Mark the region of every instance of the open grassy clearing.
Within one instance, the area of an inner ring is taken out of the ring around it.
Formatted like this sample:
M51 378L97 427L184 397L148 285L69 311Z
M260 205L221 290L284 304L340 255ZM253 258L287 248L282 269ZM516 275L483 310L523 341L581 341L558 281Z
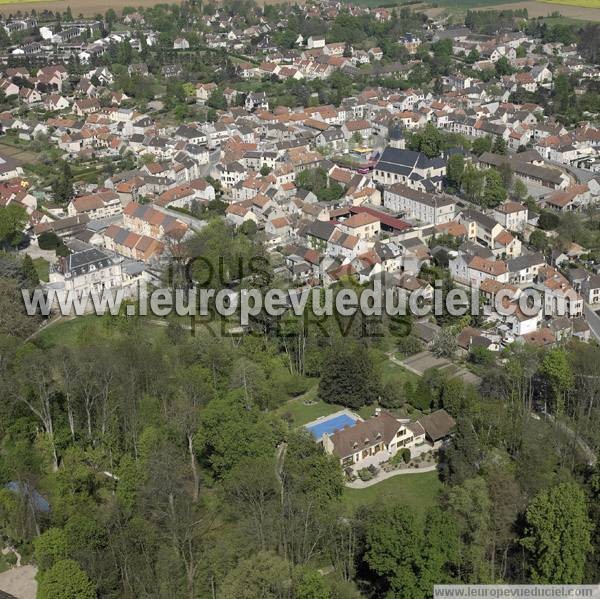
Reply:
M422 518L428 509L434 505L442 487L436 471L423 473L400 475L384 480L379 483L363 489L356 489L344 488L343 501L349 510L353 511L360 507L375 504L390 504L401 503L406 505L414 512L417 517Z

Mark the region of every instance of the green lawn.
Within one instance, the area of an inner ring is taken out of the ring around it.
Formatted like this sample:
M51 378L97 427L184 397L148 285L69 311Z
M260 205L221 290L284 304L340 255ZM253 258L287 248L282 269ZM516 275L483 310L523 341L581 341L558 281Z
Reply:
M414 512L417 517L422 517L429 508L435 504L442 486L436 471L417 474L398 475L363 489L356 489L344 488L343 503L352 511L362 506L366 506L376 503L388 503L398 502L408 505Z
M383 383L393 382L399 385L404 385L408 380L415 385L418 381L418 376L402 367L392 362L387 358L379 364Z
M38 275L40 281L47 282L49 279L49 262L41 257L39 257L35 259L34 258L33 262Z
M288 401L280 407L278 411L280 415L291 419L291 423L293 427L301 426L318 418L324 416L331 414L344 408L341 406L326 403L317 397L318 385L316 384L304 394ZM306 401L312 402L307 406Z
M75 346L80 340L84 341L108 336L111 325L108 320L114 317L107 315L101 316L94 314L89 314L69 319L64 319L48 326L37 334L34 341L43 347L62 346ZM159 341L165 333L166 329L149 321L143 323L144 329L148 342Z

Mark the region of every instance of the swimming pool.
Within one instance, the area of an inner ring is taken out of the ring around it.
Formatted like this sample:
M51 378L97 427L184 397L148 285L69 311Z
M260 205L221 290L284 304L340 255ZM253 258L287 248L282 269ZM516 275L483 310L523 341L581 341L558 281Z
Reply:
M318 440L320 440L324 433L331 434L338 430L340 430L347 426L354 426L357 420L346 413L342 413L312 424L305 425L308 431Z

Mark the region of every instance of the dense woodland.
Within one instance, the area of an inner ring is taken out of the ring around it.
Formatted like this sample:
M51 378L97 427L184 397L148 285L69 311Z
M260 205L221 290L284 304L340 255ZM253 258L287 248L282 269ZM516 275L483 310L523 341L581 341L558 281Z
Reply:
M290 317L277 324L258 317L244 336L214 335L203 325L191 336L187 319L171 319L162 327L148 317L94 316L49 327L26 342L30 329L12 327L21 320L19 304L4 295L0 359L3 402L0 415L0 523L2 538L38 566L41 599L156 597L280 598L429 597L435 582L598 582L600 539L600 469L586 464L593 458L580 443L583 439L596 455L600 447L599 346L573 342L547 351L518 346L496 358L479 352L471 357L483 379L480 390L433 370L403 388L382 384L381 367L385 351L419 352L407 321L361 323L328 319L306 329ZM442 406L457 419L457 432L440 458L441 490L428 499L432 506L422 513L390 497L355 508L346 500L342 470L290 416L285 403L316 385L321 399L356 409L377 401L387 409L425 412ZM225 246L224 276L210 281L219 286L238 276L237 268L262 249L258 234L234 233L216 220L188 248L213 260ZM6 254L1 261L2 289L36 283L31 268ZM440 323L457 330L467 322L440 317ZM448 338L436 344L449 355L454 351ZM543 407L553 419L538 416Z

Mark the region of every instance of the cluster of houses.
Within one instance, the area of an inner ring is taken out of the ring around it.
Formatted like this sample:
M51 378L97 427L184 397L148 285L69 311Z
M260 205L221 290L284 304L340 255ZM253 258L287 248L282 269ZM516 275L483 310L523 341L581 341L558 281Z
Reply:
M585 304L600 302L596 275L568 277L561 266L583 254L583 248L571 247L563 255L549 257L530 249L527 242L538 222L523 204L513 199L484 211L446 192L447 163L452 153L459 152L478 169L509 170L539 205L557 213L585 209L600 198L600 130L586 122L570 130L545 116L541 104L510 102L511 93L551 86L560 69L573 69L586 77L595 71L568 47L543 45L519 31L478 37L463 29L443 29L427 33L434 41L451 37L455 54L476 56L473 67L475 74L506 58L515 74L488 82L453 71L436 92L413 87L397 91L373 85L335 105L320 104L315 96L308 107L277 107L266 92L244 92L209 81L194 82L189 100L205 106L215 93L222 93L227 104L210 122L189 120L179 125L164 122L151 111L141 111L123 92L113 89L115 74L95 60L110 44L127 42L137 49L140 34L153 39L140 12L124 18L125 31L104 36L97 22L72 23L58 31L41 27L42 44L76 49L85 74L71 77L63 61L35 68L5 68L0 81L5 97L15 96L30 109L0 113L1 130L25 142L42 138L62 151L64 158L88 163L131 155L136 166L95 183L78 182L69 206L52 206L42 192L33 194L19 162L7 156L0 157L0 197L4 205L19 201L28 211L27 231L35 244L43 233L55 233L77 253L93 249L119 263L122 277L155 272L176 246L204 224L197 215L218 198L226 223L237 228L251 225L263 233L267 248L277 256L280 273L292 287L330 286L349 276L364 284L378 278L401 294L432 293L431 285L419 277L421 269L445 253L449 272L457 284L478 288L491 302L502 286L510 289L514 303L527 288L534 285L545 295L546 315L536 319L500 318L486 331L492 348L514 340L555 342L561 317L571 323L570 335L590 336L583 314ZM423 38L407 34L398 41L409 54L408 62L385 61L381 48L360 49L319 36L298 37L290 50L272 43L273 25L261 16L252 26L218 9L206 19L212 31L204 35L206 45L240 51L258 39L253 62L236 61L238 80L254 78L300 79L325 78L338 69L350 77L355 73L407 77L420 62L416 51ZM407 148L407 134L429 125L473 139L487 136L506 153L485 152L477 157L455 147L434 157ZM308 5L300 10L330 20L339 15L339 5L327 2L320 7ZM347 6L352 15L370 13L381 23L394 18L388 9ZM136 60L127 68L131 76L151 76L147 65ZM174 53L191 50L184 32L173 44ZM301 185L305 172L314 173L319 187ZM181 66L160 70L163 78L180 76ZM566 314L558 314L562 296L568 298ZM69 261L62 261L55 273L69 272ZM562 67L552 61L558 53ZM102 273L101 260L93 271Z

